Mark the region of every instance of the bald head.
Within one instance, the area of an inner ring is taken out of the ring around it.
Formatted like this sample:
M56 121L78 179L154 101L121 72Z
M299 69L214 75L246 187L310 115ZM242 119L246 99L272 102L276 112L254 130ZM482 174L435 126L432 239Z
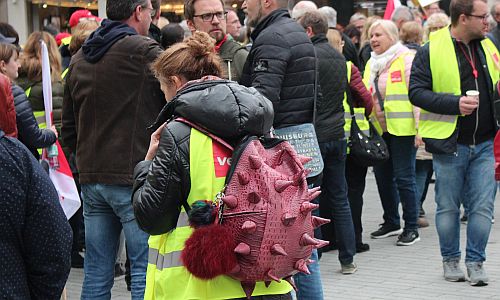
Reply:
M306 13L308 12L315 11L318 9L315 3L311 1L299 1L294 7L292 11L292 17L293 19L297 19L301 17Z

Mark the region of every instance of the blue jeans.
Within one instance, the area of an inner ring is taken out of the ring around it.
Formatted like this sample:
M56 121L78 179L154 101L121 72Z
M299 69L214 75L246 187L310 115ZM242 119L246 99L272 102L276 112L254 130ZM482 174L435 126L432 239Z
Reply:
M383 217L385 224L400 226L399 203L401 202L403 209L403 217L406 230L417 230L417 219L419 211L419 205L417 209L416 186L415 171L416 149L414 145L415 136L395 136L385 132L383 137L388 146L390 154L390 159L383 163L374 167L376 181L384 212Z
M111 299L111 291L114 281L114 269L119 243L122 227L125 234L127 249L131 267L131 279L132 299L143 299L146 277L148 246L148 235L139 228L136 222L131 202L132 186L121 186L97 184L82 184L83 212L85 223L85 233L86 251L84 265L84 280L82 290L81 299Z
M312 274L308 275L300 272L293 277L298 290L296 293L296 299L301 300L323 300L323 293L320 269L318 261L318 254L317 249L314 249L311 255L310 259L315 262L307 266Z
M323 293L321 276L319 264L319 259L317 249L313 249L310 259L313 260L313 263L308 265L309 270L311 274L308 275L300 272L293 276L298 291L296 294L296 299L301 300L301 299L306 300L323 300ZM316 216L318 215L318 210L315 210L311 213ZM307 187L310 189L315 185L311 184ZM311 202L317 203L318 197Z
M347 141L345 139L321 143L319 144L324 164L323 177L321 187L322 192L320 198L320 216L329 219L333 221L321 227L324 239L336 244L339 250L339 260L341 264L349 264L353 262L353 258L356 253L355 235L350 206L347 196L347 185L345 177L345 168L347 152Z
M435 200L437 205L436 220L436 226L439 238L441 254L444 261L460 257L460 207L461 199L468 212L467 239L465 262L483 262L486 258L485 250L489 237L494 207L494 195L496 187L494 171L493 139L474 146L458 145L457 154L434 154L434 167L436 175L435 194Z

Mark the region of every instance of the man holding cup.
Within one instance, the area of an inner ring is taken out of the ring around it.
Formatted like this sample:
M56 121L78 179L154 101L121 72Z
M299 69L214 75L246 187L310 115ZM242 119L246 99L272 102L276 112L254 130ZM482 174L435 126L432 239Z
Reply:
M418 132L424 139L427 151L433 153L434 167L436 175L436 227L438 232L445 279L449 281L464 281L466 277L460 266L460 206L461 200L469 213L465 262L467 275L471 285L478 286L488 285L488 278L483 266L486 256L485 250L489 237L493 212L495 191L493 141L497 128L494 116L494 91L500 75L499 68L499 54L492 41L483 38L488 28L488 9L486 0L452 0L450 4L451 27L443 28L432 35L429 42L419 50L414 60L410 80L409 96L412 103L422 108L420 116Z

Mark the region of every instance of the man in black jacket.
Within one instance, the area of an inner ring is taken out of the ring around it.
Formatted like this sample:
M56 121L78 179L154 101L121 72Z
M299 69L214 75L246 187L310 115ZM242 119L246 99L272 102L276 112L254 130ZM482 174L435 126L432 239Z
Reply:
M328 239L332 245L337 242L339 257L343 274L353 274L358 268L352 260L356 252L354 230L347 194L345 174L345 165L347 146L344 131L344 116L343 99L347 86L347 77L346 62L343 56L329 44L326 36L328 25L326 17L318 11L312 11L306 13L297 20L303 26L315 47L317 59L319 83L321 93L317 100L317 115L315 125L319 144L324 163L321 200L320 201L320 213L322 217L335 220L335 227L332 223L322 226L323 238Z
M419 123L419 133L424 139L427 151L433 153L433 162L436 175L436 226L439 237L445 279L449 281L465 281L465 276L459 265L461 256L460 249L460 207L461 201L468 211L467 240L465 263L471 285L479 286L488 284L488 278L483 267L486 256L485 250L490 232L496 186L494 176L493 138L497 129L494 116L494 89L500 74L494 65L498 65L499 55L491 40L483 40L487 27L488 12L485 0L451 0L450 11L452 24L450 28L444 28L434 33L429 42L419 50L414 60L410 80L409 96L412 103L422 108Z
M274 128L279 128L313 122L314 100L315 70L316 61L314 48L304 29L291 18L286 8L288 0L270 0L261 2L260 0L245 0L241 7L247 11L247 26L255 28L251 35L253 44L246 61L240 81L242 85L255 87L262 95L272 101L275 115L273 124ZM298 287L298 299L323 299L322 288L319 266L316 262L308 266L312 275L296 275L295 279ZM313 249L312 260L317 261L317 251Z

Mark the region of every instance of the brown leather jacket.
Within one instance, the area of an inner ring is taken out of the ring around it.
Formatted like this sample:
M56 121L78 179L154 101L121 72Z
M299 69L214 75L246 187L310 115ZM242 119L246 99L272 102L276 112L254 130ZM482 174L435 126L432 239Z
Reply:
M159 56L162 50L154 40L140 35L128 35L116 41L96 63L90 63L85 58L81 48L72 59L66 79L63 104L62 127L62 137L66 146L76 153L76 159L81 183L97 183L119 185L133 185L132 175L135 165L144 158L149 145L150 133L146 128L153 122L165 103L165 99L158 82L149 69L150 63Z

